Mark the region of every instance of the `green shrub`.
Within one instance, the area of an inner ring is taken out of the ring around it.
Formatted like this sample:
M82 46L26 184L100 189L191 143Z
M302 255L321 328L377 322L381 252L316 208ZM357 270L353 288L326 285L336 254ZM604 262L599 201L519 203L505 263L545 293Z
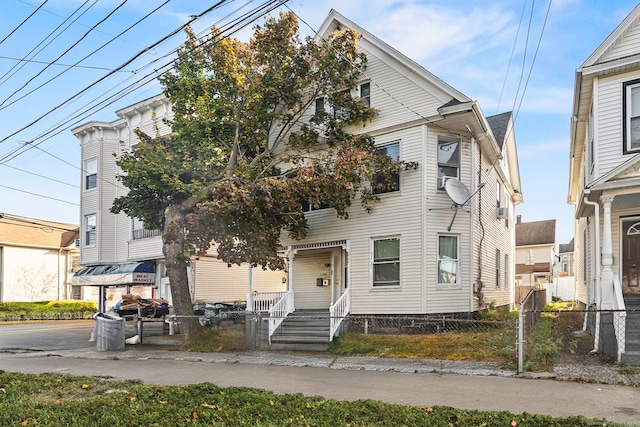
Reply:
M95 303L83 301L43 301L39 302L4 302L0 303L0 320L21 320L44 319L68 319L87 318L91 317L93 313L97 312L97 307Z

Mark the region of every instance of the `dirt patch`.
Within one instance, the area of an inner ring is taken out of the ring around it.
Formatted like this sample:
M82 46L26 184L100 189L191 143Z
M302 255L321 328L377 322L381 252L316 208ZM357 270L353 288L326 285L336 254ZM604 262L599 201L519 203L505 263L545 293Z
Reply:
M606 365L616 362L612 357L599 354L592 354L590 353L593 348L594 340L590 333L582 331L583 325L584 313L571 312L570 311L557 313L551 335L551 339L562 344L561 356L556 360L556 364L575 364L598 365Z

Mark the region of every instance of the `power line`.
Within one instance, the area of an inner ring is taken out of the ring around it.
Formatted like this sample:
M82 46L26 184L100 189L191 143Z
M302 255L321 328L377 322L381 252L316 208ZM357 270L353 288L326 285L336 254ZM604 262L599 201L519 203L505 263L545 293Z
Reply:
M26 170L6 164L0 164L2 166L16 170L39 177L55 182L79 189L79 186L62 181L42 175Z
M22 61L16 64L4 73L0 78L0 85L4 83L12 77L27 64L26 58L42 45L48 39L54 34L70 19L77 13L82 10L89 0L85 0L85 2L81 5L42 40L25 55L23 56ZM65 28L61 31L47 43L37 52L29 59L35 58L38 55L59 37L76 21L91 9L99 0L94 0L94 3L91 5L76 18ZM13 73L5 79L6 76L13 71Z
M508 65L498 101L495 111L496 115L499 110L500 105L504 91L507 81L511 65L514 55L515 50L519 36L522 23L524 18L524 14L526 7L527 0L524 0L521 15L511 52Z
M266 2L232 21L220 30L229 32L221 38L227 37L245 27L257 19L257 14L267 14L289 0L271 0L270 2ZM125 96L152 81L166 69L174 67L175 59L169 63L162 65L159 70L157 69L125 88L112 95L108 98L91 107L90 110L99 111L114 103ZM63 123L58 125L30 141L29 145L18 147L9 153L0 158L0 162L7 162L43 142L36 144L32 143L43 138L48 135L48 139L62 132L61 128L79 117L88 115L88 109L83 112L75 116ZM155 60L136 71L136 73L173 54L178 49L174 49L169 53ZM3 139L0 142L4 142L8 138L25 129L30 126L28 126ZM209 9L198 16L201 16L213 9ZM32 123L33 124L46 116L46 114ZM76 112L80 111L88 105L86 104ZM155 43L153 47L157 46L160 43ZM77 124L82 118L75 122ZM78 96L81 92L73 96ZM70 97L65 103L70 101ZM97 83L93 83L90 87ZM87 91L86 87L83 91Z
M26 125L1 139L0 140L1 144L10 138L27 129L34 125L60 108L69 103L96 85L117 72L118 71L123 69L130 64L136 59L159 45L181 31L197 19L201 17L220 6L228 0L219 0L216 4L208 8L203 12L197 15L193 15L190 20L156 42L140 51L126 61L115 69L86 87L52 108Z
M12 187L0 184L0 187L6 188L12 190L26 194L32 195L57 201L64 203L70 204L75 206L79 206L79 204L56 198L36 193L30 192Z
M92 32L96 28L103 23L108 19L118 10L127 3L128 0L124 0L119 5L85 33L81 38L74 43L55 59L51 62L55 63L74 48ZM46 70L51 66L47 65L40 71L36 75L32 77L24 84L5 99L0 105L1 107L9 100L15 95L27 86L36 78L39 76Z
M45 0L40 6L38 6L36 10L35 10L26 18L15 28L6 36L0 41L0 45L3 43L20 28L32 17L49 1Z
M0 109L0 111L14 104L22 99L56 79L71 69L96 53L117 39L118 36L124 34L149 17L158 10L164 6L172 0L165 0L165 2L160 5L156 8L130 26L108 41L101 46L82 58L65 70L61 72L27 93L16 99L10 103ZM45 69L49 67L50 63ZM2 105L0 103L0 108Z
M0 59L4 59L9 60L16 61L20 63L30 63L50 65L68 67L72 67L84 69L89 69L105 71L110 71L113 69L109 68L96 66L92 66L74 65L68 64L34 60L4 56L0 56ZM121 70L118 72L129 73L134 73L134 70Z

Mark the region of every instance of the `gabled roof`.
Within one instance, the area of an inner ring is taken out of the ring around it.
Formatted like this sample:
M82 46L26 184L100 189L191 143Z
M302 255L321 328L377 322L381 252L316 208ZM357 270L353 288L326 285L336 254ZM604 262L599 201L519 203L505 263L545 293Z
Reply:
M560 244L558 253L560 254L565 253L569 253L574 252L574 239L572 238L570 242L566 244Z
M631 12L588 58L576 71L570 134L570 169L568 199L569 203L578 203L581 196L577 187L580 177L580 163L583 155L586 136L586 127L592 103L593 91L593 79L598 76L625 72L640 69L640 44L634 41L640 37L640 3Z
M390 58L405 66L426 82L430 84L441 95L443 104L456 100L460 102L469 102L471 99L439 78L411 59L398 51L383 41L341 14L332 8L320 27L316 35L316 39L322 38L326 37L339 28L344 27L354 30L361 35L363 39L382 51ZM387 62L387 65L394 67L395 63ZM409 78L412 76L405 76Z
M493 132L494 136L499 148L502 150L507 135L507 131L509 123L511 119L512 113L510 112L505 112L500 114L492 116L488 116L487 120Z
M79 229L78 225L34 219L4 214L0 216L0 245L19 245L53 248L66 248L75 244L75 240L79 238Z
M555 235L556 219L546 220L529 222L517 224L515 229L516 237L516 247L523 246L546 245L555 245Z

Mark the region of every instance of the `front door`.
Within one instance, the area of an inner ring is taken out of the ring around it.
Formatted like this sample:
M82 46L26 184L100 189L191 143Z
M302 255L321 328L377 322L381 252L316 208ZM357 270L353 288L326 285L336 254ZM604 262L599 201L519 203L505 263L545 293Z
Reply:
M640 294L640 221L635 220L633 221L623 221L622 226L622 289L624 294Z

